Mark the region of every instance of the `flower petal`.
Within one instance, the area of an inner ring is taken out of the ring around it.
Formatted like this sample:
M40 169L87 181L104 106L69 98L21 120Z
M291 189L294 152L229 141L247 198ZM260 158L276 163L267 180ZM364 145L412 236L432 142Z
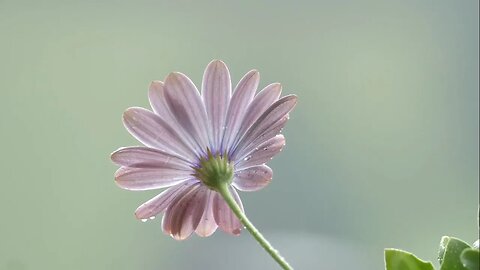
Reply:
M164 91L164 83L160 81L153 81L150 85L148 95L150 104L154 112L161 117L161 118L170 123L172 119L168 106L166 103L165 98Z
M277 135L279 135L289 119L288 113L287 115L266 130L261 136L254 138L252 142L245 146L240 149L238 146L232 155L231 154L231 159L238 162L242 159L239 157L246 158L247 154L253 151L257 148L262 144L269 140Z
M240 81L236 87L230 102L226 118L225 133L222 142L221 152L230 151L230 148L235 140L239 129L248 106L252 100L259 83L259 74L257 70L252 70L245 75Z
M198 189L201 184L201 183L197 181L197 182L179 191L175 196L170 202L166 210L165 209L166 212L162 218L162 229L165 234L171 235L172 226L171 221L172 215L174 211L175 207L175 205L189 194L195 190Z
M210 124L210 128L212 152L218 152L223 135L224 132L225 118L231 95L231 80L229 71L226 65L222 61L214 60L207 67L204 73L202 84L202 94Z
M289 119L289 115L288 114L274 124L262 133L262 135L254 139L248 146L244 148L245 152L249 152L251 151L259 145L267 141L277 135L279 135Z
M242 157L240 157L238 163L234 166L239 170L249 167L263 164L270 160L277 154L282 150L285 144L285 140L284 136L280 134L276 136L261 144L251 152Z
M206 111L199 93L192 81L186 76L180 73L170 73L165 80L165 99L172 114L175 118L180 126L182 126L184 131L183 135L190 138L191 141L195 147L197 154L205 154L208 145L207 124L208 126Z
M214 191L209 190L207 193L207 198L205 207L204 212L197 227L195 231L199 236L203 237L207 237L213 234L216 230L218 226L215 221L213 214L213 200L215 195Z
M178 194L191 186L199 181L194 180L190 180L178 185L172 187L164 191L158 195L148 201L144 203L136 209L135 213L136 219L147 219L157 215L166 210L170 204Z
M190 154L198 157L198 144L191 137L183 128L177 121L175 117L169 108L167 102L165 98L165 87L163 82L159 81L153 81L149 88L149 99L151 106L155 113L167 123L174 130L181 136L183 142L188 146Z
M215 192L215 194L213 206L213 210L214 218L219 227L224 231L230 234L235 235L239 235L243 226L235 215L229 207L223 198L219 193ZM229 186L229 190L239 206L242 210L244 212L243 206L240 198L234 188L230 187Z
M233 152L232 156L238 157L238 152L244 150L250 146L255 140L257 143L261 143L270 138L266 138L267 132L272 137L277 134L271 134L272 127L277 127L279 123L286 122L288 119L288 114L295 106L297 102L297 97L293 95L283 97L269 107L255 122L248 130L238 144ZM262 141L258 141L260 140L265 139Z
M122 167L115 172L115 180L118 186L124 189L131 190L149 190L169 187L180 183L188 179L192 178L191 174L192 172L188 171L166 168L155 168L153 169Z
M168 208L163 221L164 227L164 232L169 233L175 240L183 240L189 237L198 225L204 212L205 202L207 198L206 194L209 190L204 186L200 184L191 186L190 191L171 204Z
M243 119L240 129L239 128L236 144L238 141L241 137L247 130L275 101L277 101L281 93L281 84L277 83L274 83L267 86L256 95L253 100L250 104L246 113Z
M187 158L190 162L195 160L192 150L171 126L157 115L152 112L142 108L133 107L126 110L123 115L123 121L126 128L135 138L147 146L161 150L170 153L175 153Z
M128 167L139 168L169 168L181 170L191 170L190 163L186 160L180 157L157 149L146 147L127 147L121 148L112 153L111 156L112 161L119 165Z
M257 166L251 167L235 172L233 183L234 187L242 191L256 191L261 189L268 185L271 181L273 176L273 172L268 166L264 165Z

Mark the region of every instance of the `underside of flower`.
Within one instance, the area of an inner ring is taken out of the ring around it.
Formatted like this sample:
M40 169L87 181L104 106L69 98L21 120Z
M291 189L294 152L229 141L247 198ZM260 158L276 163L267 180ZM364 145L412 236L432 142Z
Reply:
M291 269L287 263L250 222L244 213L243 204L236 190L249 192L260 190L269 184L273 176L273 171L265 164L281 151L285 144L285 139L281 132L289 118L288 115L297 103L297 98L294 94L281 97L281 86L278 82L270 84L257 93L259 82L259 73L255 70L249 71L239 82L233 90L229 70L223 61L215 60L206 67L200 92L187 75L177 72L170 73L163 81L152 81L149 90L149 100L153 111L133 106L126 110L123 116L123 122L128 131L145 146L136 146L120 148L111 155L112 161L121 166L115 174L116 185L128 190L140 190L167 189L138 207L135 212L136 218L144 221L162 214L162 231L178 240L187 239L193 232L202 237L210 236L219 228L232 235L239 235L242 229L246 228L269 254L285 269Z
M233 164L228 159L227 155L222 155L218 153L214 155L208 148L207 152L207 156L200 159L199 166L193 168L195 172L194 175L197 179L201 180L205 185L211 189L216 190L223 186L228 185L232 182L233 177L234 173L234 168Z
M162 214L162 229L167 234L178 240L186 239L194 232L198 235L204 237L212 235L218 228L232 235L238 235L243 228L239 216L243 215L243 206L237 190L246 192L257 191L267 186L272 180L273 170L265 164L281 151L285 145L285 137L280 133L288 120L288 115L298 102L295 95L281 96L281 85L273 82L257 92L260 77L257 70L248 71L233 89L229 71L226 65L222 61L214 60L206 67L200 91L186 75L178 72L170 73L163 81L152 81L149 90L149 99L152 110L132 106L124 112L123 121L128 131L145 146L136 146L120 148L110 156L114 162L121 166L115 174L115 183L122 188L129 190L140 190L167 189L138 207L135 212L136 218L143 221Z

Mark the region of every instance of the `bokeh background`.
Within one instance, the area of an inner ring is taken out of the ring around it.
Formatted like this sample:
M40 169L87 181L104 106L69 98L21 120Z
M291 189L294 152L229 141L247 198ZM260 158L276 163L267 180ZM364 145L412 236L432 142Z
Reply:
M139 144L123 129L121 114L129 106L148 106L147 88L151 80L162 79L171 71L183 71L199 85L205 67L211 59L223 59L229 66L235 84L247 70L255 68L261 72L261 86L278 81L283 84L284 94L296 93L299 97L299 103L286 129L287 148L270 163L275 173L273 184L259 192L242 194L246 210L251 219L298 269L383 269L383 248L396 247L412 251L424 259L435 260L440 237L446 233L473 242L478 236L477 224L479 163L479 52L478 1L249 1L30 1L0 0L0 140L2 145L0 159L0 269L18 270L37 269L279 269L247 233L234 238L219 231L209 238L192 237L179 243L161 233L159 219L143 223L134 219L133 212L139 204L153 196L156 192L130 192L119 189L113 182L114 167L108 155L118 147Z

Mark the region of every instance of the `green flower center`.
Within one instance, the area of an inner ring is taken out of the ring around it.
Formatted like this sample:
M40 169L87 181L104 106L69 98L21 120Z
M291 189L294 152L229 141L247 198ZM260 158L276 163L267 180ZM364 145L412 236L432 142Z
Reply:
M218 154L213 155L211 151L207 148L207 157L201 157L199 166L194 168L195 172L194 176L198 178L201 181L208 187L216 191L220 186L228 185L232 182L233 176L233 164L227 159L226 155L222 155Z
M194 168L195 172L194 176L198 179L202 181L205 185L214 190L218 190L218 188L224 185L229 185L232 181L234 172L234 168L233 164L229 161L226 155L221 155L219 154L213 155L210 150L207 150L207 157L200 158L199 166Z

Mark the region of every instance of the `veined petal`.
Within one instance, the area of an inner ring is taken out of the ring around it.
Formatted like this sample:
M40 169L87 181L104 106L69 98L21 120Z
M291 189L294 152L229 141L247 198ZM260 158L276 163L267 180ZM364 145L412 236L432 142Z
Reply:
M137 168L168 168L182 170L191 170L190 163L185 159L173 154L165 152L164 151L147 147L136 146L132 147L127 147L121 148L112 153L111 156L112 161L119 165L128 167Z
M150 85L148 95L150 104L154 112L167 122L171 123L173 119L168 108L168 105L166 104L164 92L165 92L164 87L164 83L160 81L153 81Z
M271 181L273 176L273 172L268 166L264 165L257 166L251 167L235 172L234 179L232 184L236 188L242 191L256 191L261 189L268 185Z
M147 219L157 215L165 211L170 204L178 194L191 186L199 181L194 180L190 180L178 185L172 187L164 191L158 195L146 202L139 206L135 212L136 219Z
M118 186L124 189L131 190L149 190L169 187L180 183L188 179L192 178L190 171L162 168L147 169L145 168L138 168L122 167L115 172L115 180Z
M224 132L225 118L231 95L231 80L229 71L226 65L222 61L214 60L207 67L204 73L202 84L202 94L206 109L210 125L210 132L211 138L210 143L213 149L210 149L214 152L220 151L220 145Z
M248 106L252 100L259 83L259 74L257 70L252 70L245 75L240 81L236 87L230 102L226 118L225 133L222 142L221 152L229 151L236 138L239 129Z
M200 152L199 151L198 143L193 140L192 136L190 136L178 122L173 114L170 110L166 101L165 96L165 87L163 82L159 81L153 81L149 88L149 99L151 106L155 113L167 123L181 137L184 144L188 146L190 155L195 157L196 156L198 157Z
M287 115L270 127L260 136L252 139L254 140L250 142L241 147L241 148L237 146L235 150L231 156L232 160L237 160L238 163L241 157L246 158L247 154L255 150L260 145L264 143L277 135L279 135L289 119L288 113Z
M277 83L274 83L267 86L256 95L253 100L250 104L246 113L244 117L238 133L237 139L234 143L238 143L242 136L253 123L278 99L281 93L281 84Z
M184 195L178 200L170 205L168 208L163 221L165 232L170 234L175 240L183 240L190 236L198 225L203 214L207 197L206 195L209 189L202 185L195 185L191 187L189 192Z
M205 208L201 219L195 231L199 236L203 237L207 237L213 234L216 230L218 226L215 221L213 214L213 201L215 194L215 192L209 190L206 195L207 197L205 204Z
M239 158L239 160L235 166L239 170L249 167L263 164L270 160L277 154L282 150L285 144L285 140L284 136L280 134L276 136L261 144L252 151L244 156Z
M238 152L243 152L246 148L250 147L255 140L259 144L269 139L269 137L265 138L268 133L272 137L277 134L272 135L270 131L275 130L271 127L277 127L279 123L286 122L288 119L288 114L295 106L297 102L297 97L293 95L283 97L269 107L255 122L248 130L238 144L233 152L232 156L239 157Z
M157 115L154 113L145 109L137 107L133 107L126 110L123 115L123 121L126 128L135 138L147 146L161 150L170 153L176 153L186 158L187 160L192 161L196 160L195 155L193 155L193 151L170 125Z
M197 189L201 184L201 183L197 181L197 182L185 188L178 192L175 196L170 202L166 210L165 209L166 212L162 218L162 230L165 234L170 235L171 235L172 226L171 221L172 215L175 208L175 205L182 199L189 194Z
M220 194L215 191L215 194L213 206L213 210L214 218L219 227L224 231L230 234L235 235L239 235L243 226ZM243 213L244 212L243 205L237 193L234 188L230 187L229 186L229 190L237 203L240 207Z
M279 135L289 119L289 114L285 115L285 116L270 127L264 131L261 135L255 138L251 141L247 147L245 147L246 152L250 151L254 148L272 138L277 135Z
M179 125L183 127L184 131L183 135L189 136L196 147L196 153L200 154L204 154L208 145L208 138L207 129L208 125L206 111L200 95L192 81L186 76L180 73L170 73L165 80L165 98L170 110L177 121Z

